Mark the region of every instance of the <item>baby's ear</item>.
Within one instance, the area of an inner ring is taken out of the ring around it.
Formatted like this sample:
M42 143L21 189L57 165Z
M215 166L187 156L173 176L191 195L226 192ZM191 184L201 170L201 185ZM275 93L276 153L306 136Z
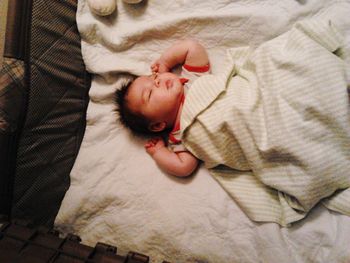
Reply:
M149 124L148 129L153 132L159 132L163 131L166 127L166 122L162 121L164 122L154 122Z

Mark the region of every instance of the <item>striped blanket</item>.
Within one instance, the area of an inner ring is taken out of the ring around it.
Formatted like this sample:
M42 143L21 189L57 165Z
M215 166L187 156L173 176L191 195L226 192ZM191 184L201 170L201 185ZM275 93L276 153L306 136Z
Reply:
M350 215L350 118L349 95L350 73L349 56L343 45L343 38L331 21L313 20L306 20L297 23L290 31L252 50L248 48L236 48L228 50L228 61L226 69L221 74L202 77L195 82L186 98L181 121L181 126L184 144L195 155L203 161L212 174L252 220L276 222L284 226L301 219L320 201L329 209Z

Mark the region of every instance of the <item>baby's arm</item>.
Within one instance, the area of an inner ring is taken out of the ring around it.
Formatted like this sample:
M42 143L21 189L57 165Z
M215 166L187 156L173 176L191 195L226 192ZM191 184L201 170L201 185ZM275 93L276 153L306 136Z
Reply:
M209 63L208 55L205 49L201 44L194 40L188 39L176 43L172 46L163 52L160 58L153 63L151 67L152 71L161 73L169 71L178 64L186 64L192 66L198 67L205 66Z
M148 141L145 145L146 150L152 157L156 162L161 169L170 174L181 177L187 176L191 174L195 170L198 165L198 159L189 152L173 152L167 148L161 138L156 138Z

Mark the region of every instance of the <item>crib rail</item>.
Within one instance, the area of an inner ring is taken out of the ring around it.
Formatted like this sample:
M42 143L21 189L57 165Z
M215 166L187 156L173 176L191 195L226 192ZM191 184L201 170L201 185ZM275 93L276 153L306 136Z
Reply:
M33 227L26 221L21 221L17 220L10 223L3 224L0 229L0 262L33 263L148 263L150 260L148 256L131 251L125 256L117 255L117 247L102 243L97 243L94 248L81 244L81 240L79 236L71 234L63 238L59 238L59 232L45 227ZM164 260L163 263L170 263Z

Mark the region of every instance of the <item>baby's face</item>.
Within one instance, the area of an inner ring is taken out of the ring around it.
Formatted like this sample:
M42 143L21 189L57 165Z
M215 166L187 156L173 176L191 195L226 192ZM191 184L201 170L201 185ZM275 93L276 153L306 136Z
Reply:
M183 86L178 76L169 72L159 73L147 76L142 76L137 78L130 87L126 98L131 109L135 112L140 113L152 122L159 122L171 120L175 119L179 108L184 91Z

